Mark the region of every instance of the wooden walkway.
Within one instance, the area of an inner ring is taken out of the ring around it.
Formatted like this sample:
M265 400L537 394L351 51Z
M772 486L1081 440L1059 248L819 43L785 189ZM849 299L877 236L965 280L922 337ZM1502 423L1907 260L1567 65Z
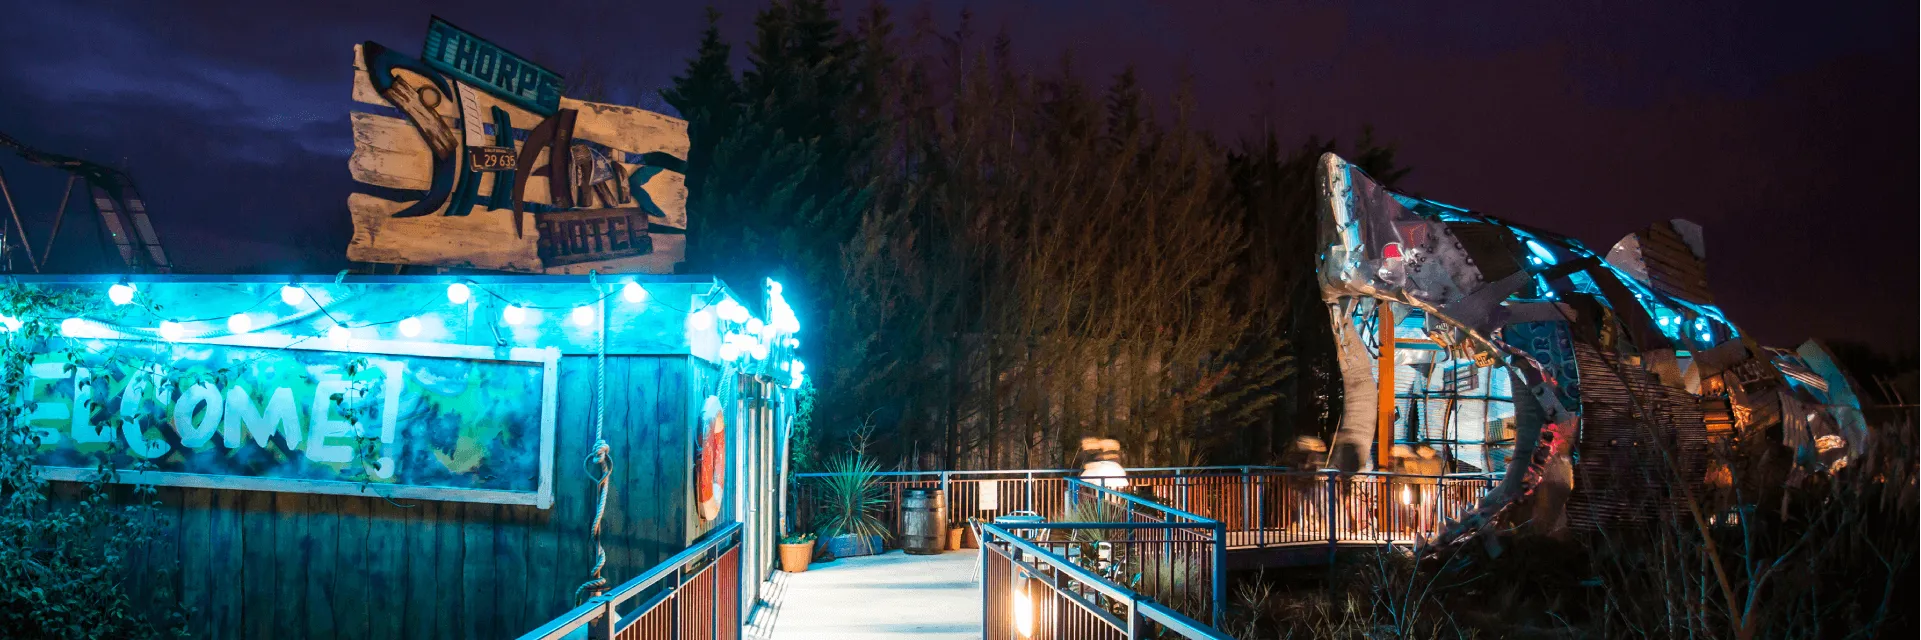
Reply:
M764 593L765 602L749 623L748 636L764 640L877 640L887 638L938 640L978 639L982 637L980 587L973 577L979 558L977 550L951 551L935 556L915 556L892 550L880 555L841 559L813 565L807 572L792 574L779 572Z

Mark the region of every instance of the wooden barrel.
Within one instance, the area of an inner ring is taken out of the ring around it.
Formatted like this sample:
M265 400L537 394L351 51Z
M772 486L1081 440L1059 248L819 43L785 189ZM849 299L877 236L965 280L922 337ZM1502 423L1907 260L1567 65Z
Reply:
M901 510L900 545L903 551L910 554L939 554L944 548L947 525L946 510L943 493L940 489L912 488L902 491Z

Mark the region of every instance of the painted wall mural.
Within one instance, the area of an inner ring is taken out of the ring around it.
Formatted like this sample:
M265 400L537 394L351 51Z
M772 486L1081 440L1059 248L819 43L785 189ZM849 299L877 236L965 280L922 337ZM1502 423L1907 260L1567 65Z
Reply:
M43 354L31 368L32 382L25 395L30 423L40 439L40 463L54 479L80 480L91 474L103 456L115 469L141 469L139 480L164 485L406 497L545 506L550 503L555 351L517 348L513 359L496 359L486 349L448 345L398 345L395 353L361 353L263 345L92 339L71 358L61 350Z
M544 273L671 273L684 255L687 192L683 173L688 141L685 121L636 108L576 100L560 95L562 76L435 17L430 23L423 54L415 58L370 41L355 46L353 96L359 110L351 114L355 149L349 167L357 188L347 201L355 228L347 256L355 261Z

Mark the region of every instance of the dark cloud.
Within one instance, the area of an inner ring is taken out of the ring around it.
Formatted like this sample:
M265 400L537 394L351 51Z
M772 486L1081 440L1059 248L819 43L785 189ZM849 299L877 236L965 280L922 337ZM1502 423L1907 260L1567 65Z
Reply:
M1807 335L1854 336L1912 349L1917 325L1917 125L1916 7L1913 3L1645 2L1599 4L1368 2L975 2L895 3L902 33L919 13L950 31L968 6L979 38L1004 29L1030 66L1054 65L1069 50L1086 76L1099 80L1135 63L1149 87L1165 95L1185 75L1195 88L1203 122L1227 139L1273 130L1284 139L1353 134L1370 124L1415 170L1403 186L1418 193L1576 235L1600 249L1654 221L1683 216L1707 226L1712 284L1735 320L1769 342L1788 343ZM571 76L591 68L617 100L666 111L657 94L694 51L705 8L699 3L526 2L0 2L0 129L52 150L126 167L139 181L180 264L198 270L337 269L345 264L350 45L369 39L406 51L418 49L427 17L435 13ZM61 177L1 159L29 212L52 209ZM737 43L748 35L756 2L722 2L724 31ZM92 237L63 231L77 265Z

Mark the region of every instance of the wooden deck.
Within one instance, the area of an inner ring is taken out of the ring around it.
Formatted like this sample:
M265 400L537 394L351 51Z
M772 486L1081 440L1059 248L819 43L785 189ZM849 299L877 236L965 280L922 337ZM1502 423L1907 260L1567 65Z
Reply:
M952 551L932 556L908 555L896 550L879 555L842 559L813 565L807 572L793 574L778 572L763 592L764 603L749 622L748 637L764 640L877 640L887 638L909 638L923 640L957 640L982 638L980 588L973 575L980 559L977 550Z

